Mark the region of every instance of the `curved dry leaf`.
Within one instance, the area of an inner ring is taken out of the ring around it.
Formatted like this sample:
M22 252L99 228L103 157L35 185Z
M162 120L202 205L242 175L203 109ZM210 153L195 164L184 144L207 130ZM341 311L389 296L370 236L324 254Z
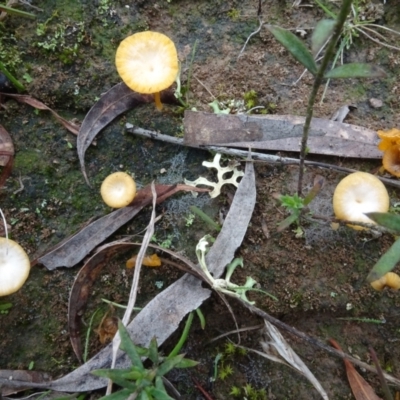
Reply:
M118 229L130 220L139 212L152 201L152 196L150 186L147 186L139 191L131 205L114 211L88 225L72 237L37 259L37 261L46 266L47 269L52 270L59 267L73 267L92 251L96 247L100 244ZM179 191L207 191L207 189L199 189L183 185L161 185L159 184L155 186L157 194L157 204Z
M154 101L153 95L142 95L133 91L122 82L110 89L95 103L86 116L79 131L77 139L77 150L82 172L87 183L89 184L86 172L84 159L86 151L98 133L119 115L130 109L142 104ZM160 94L163 103L176 103L176 99L170 94L172 93L167 91Z
M14 155L14 148L12 140L9 134L5 128L0 124L0 166L5 166L9 163L10 157Z
M5 93L0 93L1 94L13 98L19 102L29 105L37 109L42 110L50 111L53 115L67 130L76 135L78 134L80 125L67 120L62 117L56 112L46 105L40 101L30 96L26 95L13 94Z
M200 280L190 275L185 275L167 288L147 304L145 308L138 314L128 326L128 330L132 339L138 345L147 346L152 336L156 336L159 346L175 331L186 314L197 308L211 295L211 291L202 287ZM235 252L242 242L252 215L255 204L256 196L255 178L253 164L249 162L246 166L246 172L237 190L231 206L221 231L206 257L208 268L215 278L220 276L229 262L233 259ZM111 345L108 345L89 361L65 376L49 383L35 383L28 386L36 388L46 388L61 391L77 392L94 390L107 385L107 379L96 377L90 373L94 370L108 367L111 363ZM13 372L8 375L12 380L0 378L0 384L11 386L23 385L24 381L14 379ZM117 368L125 368L131 364L125 354L121 354L117 359Z
M348 359L343 359L345 366L348 379L352 392L356 400L383 400L376 395L373 389L356 370L352 363ZM335 348L340 351L342 350L339 344L333 339L329 339L330 344Z

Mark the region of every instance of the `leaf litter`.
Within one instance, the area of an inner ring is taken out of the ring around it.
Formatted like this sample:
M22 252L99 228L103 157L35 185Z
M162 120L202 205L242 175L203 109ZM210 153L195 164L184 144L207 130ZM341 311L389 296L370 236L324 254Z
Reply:
M200 306L211 294L211 290L202 287L200 280L191 275L186 274L150 301L129 324L127 328L133 341L138 345L147 346L152 337L156 335L159 346L178 328L179 324L186 314ZM220 276L224 270L225 266L233 259L235 251L241 244L244 237L254 209L256 197L255 176L252 162L247 162L245 173L236 192L231 206L222 228L212 247L206 257L209 268L215 277ZM36 383L28 383L21 379L14 378L13 372L9 370L7 378L0 378L0 384L13 387L28 386L34 388L46 388L58 391L77 392L94 390L108 385L106 379L93 376L90 372L96 369L107 367L111 364L112 357L111 344L109 344L90 360L64 377L51 382ZM129 365L129 361L124 354L118 353L116 367L123 368Z

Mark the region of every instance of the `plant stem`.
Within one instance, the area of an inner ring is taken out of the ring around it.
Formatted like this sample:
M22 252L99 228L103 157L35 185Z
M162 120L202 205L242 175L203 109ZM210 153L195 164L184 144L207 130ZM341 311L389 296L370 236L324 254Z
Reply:
M324 74L328 66L330 60L334 54L335 47L342 33L343 26L351 9L352 0L343 0L343 1L331 39L328 45L320 66L316 74L311 94L308 102L306 120L304 126L301 144L298 186L297 192L300 197L302 189L304 170L304 165L307 149L307 144L310 126L313 114L313 108L319 88L324 78Z

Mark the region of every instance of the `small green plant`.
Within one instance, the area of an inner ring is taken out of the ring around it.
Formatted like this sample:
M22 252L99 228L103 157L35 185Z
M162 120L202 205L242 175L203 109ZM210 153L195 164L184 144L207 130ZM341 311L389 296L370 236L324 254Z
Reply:
M184 355L179 355L172 357L163 357L159 354L156 338L152 339L148 348L136 346L132 341L126 329L123 324L119 322L119 332L121 339L120 349L126 352L132 363L132 367L125 369L103 369L92 371L94 375L111 379L116 384L122 388L122 389L110 395L102 397L101 399L123 399L130 398L164 400L174 400L167 393L163 383L163 377L170 371L175 368L187 368L196 366L199 362L184 358ZM152 363L151 367L145 368L141 358L149 358Z
M229 11L228 12L227 14L229 18L233 21L237 21L239 19L240 15L240 11L234 8Z
M352 63L339 66L332 69L326 72L329 65L336 52L336 46L341 36L349 14L352 7L352 0L343 0L340 10L335 20L323 20L318 23L315 28L311 40L311 45L312 51L310 52L304 42L291 32L277 26L270 25L266 26L273 35L289 52L295 59L308 69L308 70L314 77L314 81L311 93L308 100L306 116L301 143L299 172L297 192L300 197L302 189L304 170L304 163L307 151L307 144L314 106L317 96L319 88L324 80L328 79L351 78L371 78L385 76L384 72L375 66L361 63ZM318 67L313 55L316 55L323 46L327 49Z
M220 369L218 375L219 379L224 380L228 377L232 375L233 373L233 369L231 365L229 364L225 365L223 364Z
M314 186L307 195L303 198L296 193L293 195L280 195L278 199L281 203L281 205L287 209L290 213L290 215L279 223L277 230L281 231L289 227L292 223L296 222L297 226L296 235L298 237L302 236L302 230L300 224L300 220L301 216L304 211L305 207L314 199L321 189L324 183L324 178L320 176L317 176L314 181Z
M258 99L257 92L254 90L250 90L243 95L244 100L246 109L248 110L254 108L258 103Z
M240 397L241 393L241 389L240 388L236 386L232 386L229 394L235 397Z
M332 70L336 65L338 60L340 59L342 65L343 63L344 50L350 48L353 44L356 38L360 38L360 35L384 47L391 48L389 49L400 51L400 47L389 44L388 39L376 30L378 29L395 34L400 35L400 33L394 30L381 25L375 24L374 21L381 18L383 14L383 7L380 11L379 6L373 5L367 5L364 0L354 0L351 6L351 10L343 26L340 39L338 45L332 64ZM337 19L337 14L319 0L315 0L318 6L332 19ZM321 99L321 103L323 102L330 80L328 79ZM324 46L319 50L322 51Z

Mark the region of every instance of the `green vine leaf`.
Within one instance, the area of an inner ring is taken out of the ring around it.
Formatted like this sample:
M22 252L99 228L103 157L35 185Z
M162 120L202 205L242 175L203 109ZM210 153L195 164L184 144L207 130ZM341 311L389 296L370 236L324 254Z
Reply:
M337 78L372 78L383 77L386 75L384 71L376 66L368 64L360 63L350 63L335 68L327 72L324 77L328 79Z
M400 233L400 215L396 215L391 213L371 212L369 213L365 213L366 216L374 221L378 224L386 228Z
M367 281L371 282L375 281L379 279L388 272L390 272L400 260L400 239L397 239L391 247L383 254L367 276Z
M336 20L326 19L318 22L313 32L311 40L312 46L312 54L315 56L321 49L326 43L333 32L335 26Z
M314 75L317 73L317 66L311 54L303 42L299 38L289 31L277 26L267 25L267 28L274 36L293 56L293 57L303 65Z

